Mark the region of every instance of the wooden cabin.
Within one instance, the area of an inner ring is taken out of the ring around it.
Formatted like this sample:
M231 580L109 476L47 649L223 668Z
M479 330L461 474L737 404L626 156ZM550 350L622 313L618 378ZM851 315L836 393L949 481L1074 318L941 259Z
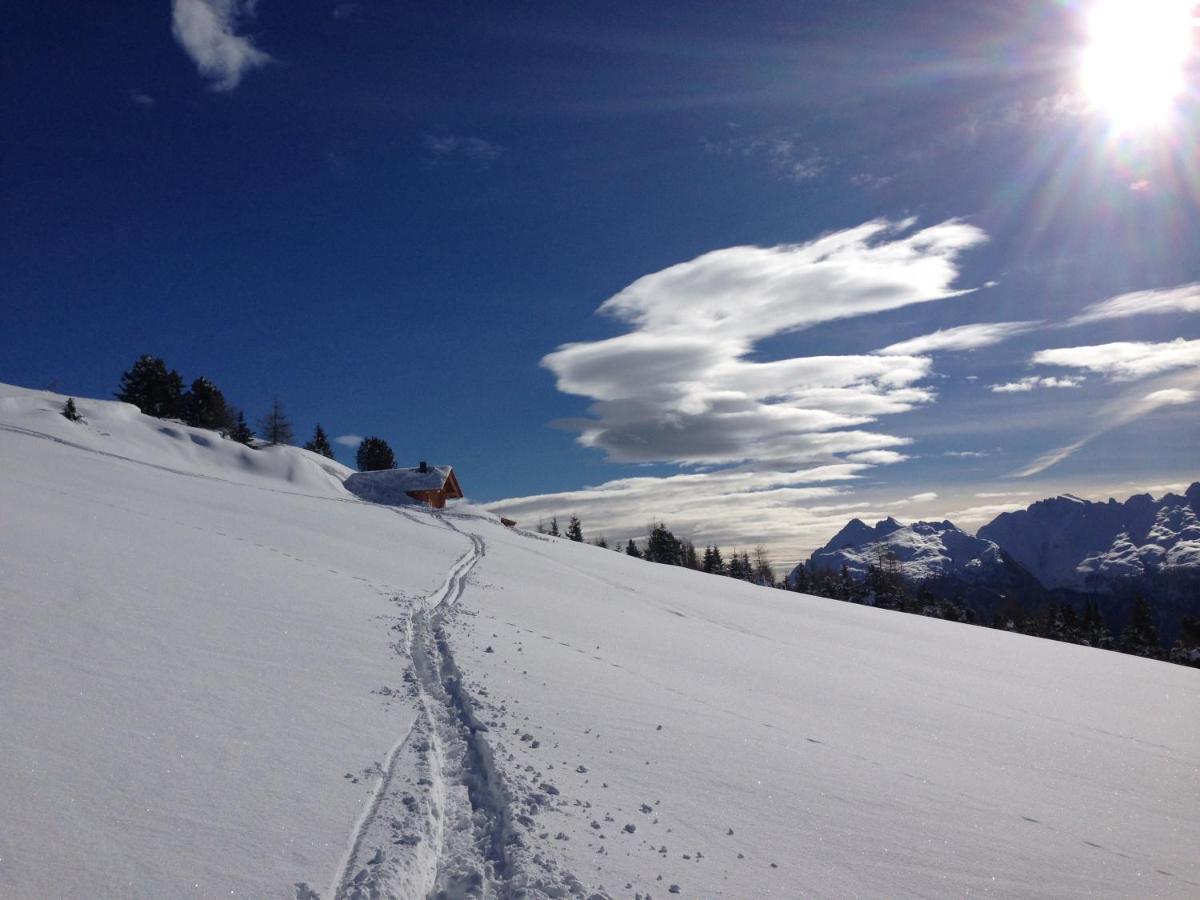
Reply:
M346 488L363 499L378 503L400 505L415 501L436 509L444 508L448 499L461 499L464 495L452 466L432 466L423 461L416 467L354 473L345 482Z
M429 466L425 461L421 461L418 467L409 469L396 469L397 473L408 473L401 477L401 485L407 495L415 500L436 509L444 508L448 499L460 499L464 496L452 466Z

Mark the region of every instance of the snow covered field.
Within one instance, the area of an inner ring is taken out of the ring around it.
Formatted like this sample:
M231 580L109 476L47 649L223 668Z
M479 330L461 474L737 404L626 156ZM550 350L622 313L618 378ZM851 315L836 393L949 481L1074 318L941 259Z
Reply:
M573 896L637 897L1200 896L1200 672L1148 660L765 589L509 529L470 506L441 515L362 503L340 486L349 470L292 447L256 451L110 402L78 401L87 425L62 419L56 396L0 386L0 898L348 897Z

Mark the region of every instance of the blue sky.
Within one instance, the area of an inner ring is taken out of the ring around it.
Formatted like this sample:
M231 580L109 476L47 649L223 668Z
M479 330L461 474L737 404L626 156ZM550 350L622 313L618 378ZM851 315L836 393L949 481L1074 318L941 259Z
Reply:
M136 355L158 354L189 379L206 374L255 419L278 394L300 432L385 436L401 459L455 463L468 494L526 521L578 513L589 531L624 540L658 517L699 543L766 544L781 563L826 540L850 515L944 518L975 528L997 512L1060 491L1103 497L1195 481L1200 415L1200 160L1195 26L1171 94L1152 80L1119 107L1081 76L1096 38L1095 3L443 4L213 0L155 0L98 12L94 2L10 9L3 40L0 293L4 338L0 381L106 397ZM1102 65L1140 86L1145 61L1120 46ZM1125 43L1138 22L1115 29Z

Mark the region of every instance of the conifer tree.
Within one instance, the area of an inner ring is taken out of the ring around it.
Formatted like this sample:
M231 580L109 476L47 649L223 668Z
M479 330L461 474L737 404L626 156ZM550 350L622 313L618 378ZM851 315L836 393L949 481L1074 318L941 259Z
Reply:
M572 515L569 521L566 533L567 538L574 542L583 542L584 540L580 521L577 516Z
M722 575L726 574L726 569L724 561L718 546L714 545L710 547L706 547L701 564L701 570L707 573Z
M67 420L74 422L78 422L82 421L82 417L78 412L73 398L68 398L63 407L62 414Z
M181 376L174 370L168 371L162 359L143 354L130 369L122 374L118 390L115 395L117 399L135 405L145 414L160 418L176 418L182 415L183 382Z
M629 539L625 549L626 555L640 559L644 557L642 553L633 539Z
M292 426L283 409L281 401L276 397L273 401L271 408L259 423L259 431L263 439L270 445L291 444L294 439Z
M644 558L649 561L672 565L683 565L683 548L681 542L666 528L665 523L660 522L651 526L648 537Z
M255 436L254 433L247 423L243 412L232 407L229 408L233 418L233 423L227 436L233 440L251 447Z
M726 567L726 574L730 577L739 580L746 580L749 572L748 556L745 563L743 561L743 556L735 550L731 555L728 563Z
M599 536L591 541L592 545L604 549L611 549L609 544L604 536Z
M303 445L303 449L318 453L330 459L334 458L334 452L330 444L326 434L318 422L315 429L314 434L312 439Z
M387 442L378 437L372 436L363 439L356 453L356 465L360 471L377 471L395 469L396 465L394 454Z
M202 377L194 380L188 392L182 398L182 417L185 423L191 426L220 431L227 433L232 430L234 423L230 410L221 391L208 379Z
M805 565L798 565L791 575L788 583L792 590L802 593L811 593L811 584L809 574Z
M559 527L556 516L553 516L550 523L549 534L556 537L561 536Z
M1153 620L1153 614L1150 604L1140 592L1135 596L1129 622L1121 635L1120 648L1123 652L1142 656L1155 657L1161 655L1158 630Z
M701 570L701 564L694 544L690 541L683 542L683 554L682 565L687 568L694 570Z

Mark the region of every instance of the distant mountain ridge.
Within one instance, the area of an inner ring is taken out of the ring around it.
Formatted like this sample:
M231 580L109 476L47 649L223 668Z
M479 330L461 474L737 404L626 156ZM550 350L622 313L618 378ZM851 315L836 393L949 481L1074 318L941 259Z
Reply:
M918 521L905 526L890 517L871 527L857 518L852 520L822 548L812 555L808 563L810 569L841 569L844 565L853 576L866 576L869 567L885 559L895 563L906 577L919 581L937 577L954 576L972 582L996 577L1005 567L1002 551L995 543L969 535L948 521L936 522Z
M1125 501L1092 502L1068 494L1036 502L1023 510L1002 514L978 530L978 537L995 543L1023 565L1047 588L1070 588L1078 590L1105 590L1117 581L1153 576L1174 569L1200 568L1200 482L1196 482L1183 495L1168 493L1157 501L1149 494L1134 495Z
M985 620L1000 612L1024 608L1027 615L1051 603L1066 603L1081 611L1090 598L1099 603L1105 614L1121 622L1127 618L1137 595L1152 600L1164 639L1173 640L1184 617L1200 615L1200 481L1181 494L1168 493L1158 500L1145 493L1122 501L1094 502L1066 494L1038 501L1025 509L1001 514L972 536L948 521L902 524L889 517L871 526L858 519L851 520L829 542L793 569L788 582L794 585L819 572L843 572L862 582L873 567L892 570L936 595L962 603Z

